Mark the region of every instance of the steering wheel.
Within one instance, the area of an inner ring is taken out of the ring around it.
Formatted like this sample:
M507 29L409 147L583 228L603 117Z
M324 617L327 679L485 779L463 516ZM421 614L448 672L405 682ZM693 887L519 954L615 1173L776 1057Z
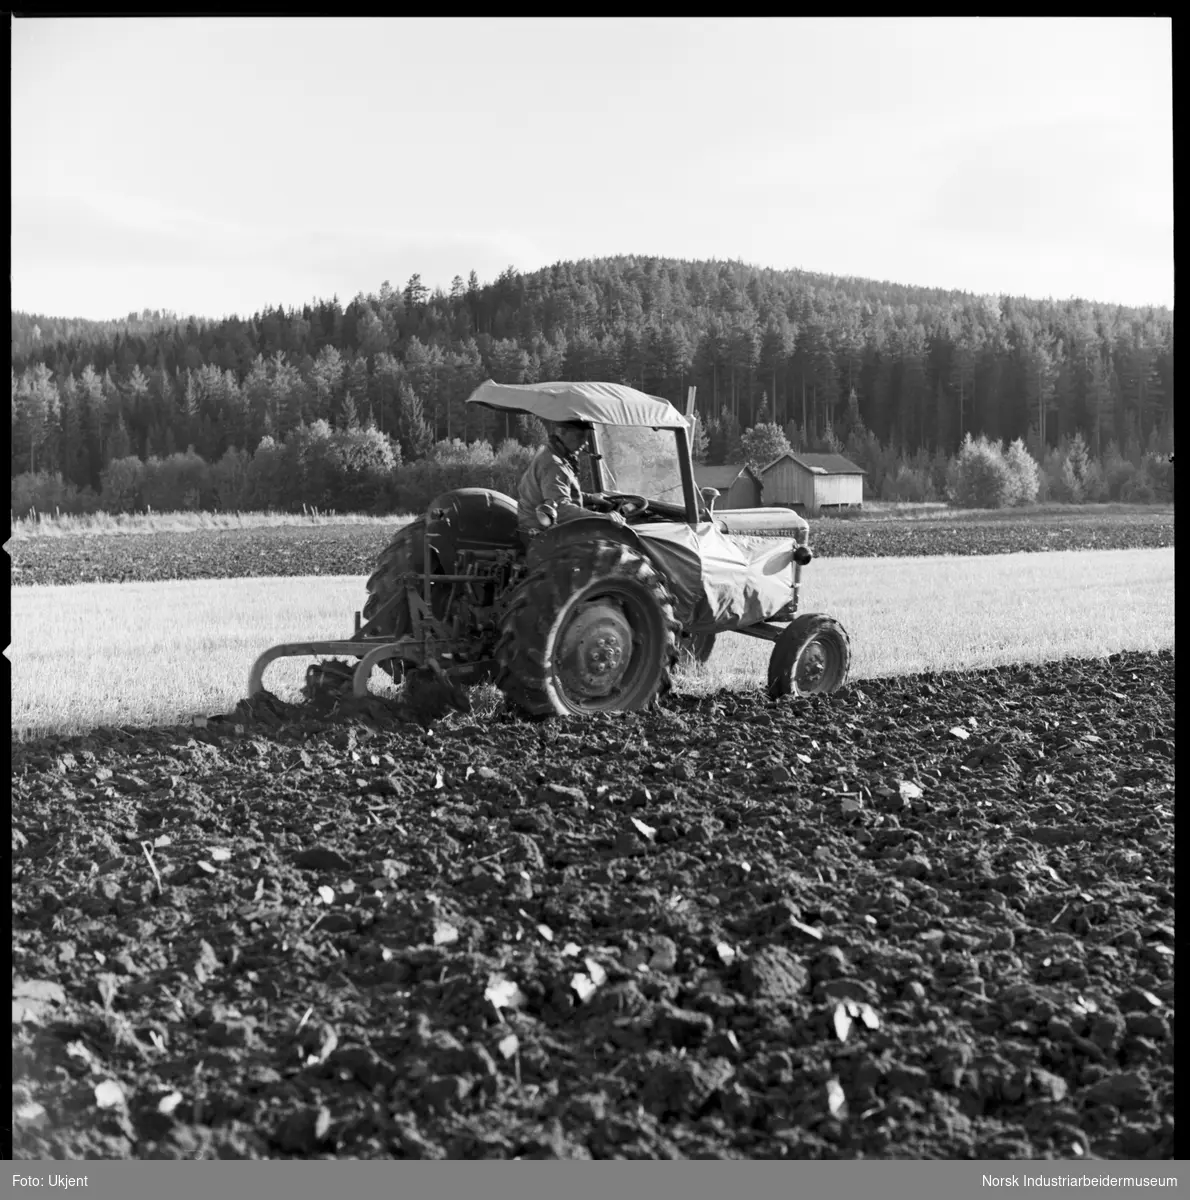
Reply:
M641 516L649 509L649 501L645 497L637 495L625 495L617 498L615 502L616 508L620 515L626 518Z
M644 514L649 508L649 501L643 496L632 494L614 494L599 497L591 507L598 511L615 511L625 518L633 518Z

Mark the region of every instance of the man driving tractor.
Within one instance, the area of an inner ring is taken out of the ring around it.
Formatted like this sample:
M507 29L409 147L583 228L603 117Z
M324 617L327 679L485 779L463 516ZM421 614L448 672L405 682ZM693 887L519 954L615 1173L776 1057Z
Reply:
M590 434L591 424L581 421L551 422L548 440L539 450L520 481L518 491L518 525L521 538L525 542L554 523L564 523L582 516L602 516L618 527L626 523L618 512L597 513L584 506L588 498L582 492L579 477L578 454Z

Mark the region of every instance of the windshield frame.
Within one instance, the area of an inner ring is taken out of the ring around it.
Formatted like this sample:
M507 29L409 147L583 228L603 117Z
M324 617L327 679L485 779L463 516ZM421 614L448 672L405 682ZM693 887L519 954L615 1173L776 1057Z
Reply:
M684 514L684 520L695 526L699 520L698 492L695 487L689 449L688 433L685 428L669 428L642 426L623 426L594 423L588 447L594 484L600 493L623 494L618 491L609 491L608 486L612 481L603 464L606 448L605 438L610 439L619 431L649 430L654 433L671 434L674 439L673 446L676 456L682 495L674 501L658 499L654 502L663 509L671 508ZM655 498L645 496L652 504Z

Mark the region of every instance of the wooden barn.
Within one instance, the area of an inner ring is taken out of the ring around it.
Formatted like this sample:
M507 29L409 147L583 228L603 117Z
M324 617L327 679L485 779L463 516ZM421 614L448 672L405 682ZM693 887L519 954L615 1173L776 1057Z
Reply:
M759 507L761 503L762 484L759 476L751 467L738 465L716 465L694 464L694 475L696 486L700 489L712 486L721 493L715 504L716 510L726 510Z
M814 512L830 508L862 506L864 470L840 455L787 452L760 470L760 476L766 504L776 506L789 506L802 511Z

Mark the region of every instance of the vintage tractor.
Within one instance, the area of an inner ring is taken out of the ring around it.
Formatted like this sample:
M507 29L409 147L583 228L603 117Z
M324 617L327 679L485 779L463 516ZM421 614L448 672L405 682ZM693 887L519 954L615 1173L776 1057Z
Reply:
M797 613L800 572L811 560L806 522L790 509L766 508L714 512L715 491L695 488L687 418L668 402L619 384L563 382L513 386L488 381L467 400L506 413L529 413L547 422L585 422L591 430L585 447L594 491L584 498L591 515L557 524L546 506L527 545L518 531L518 503L493 489L463 488L437 496L425 514L397 531L367 583L368 599L349 640L278 645L262 654L251 671L249 696L260 693L267 665L279 657L333 655L356 659L351 689L364 697L375 666L397 679L431 675L455 690L491 679L513 707L531 716L648 708L669 689L672 670L683 657L705 662L719 634L732 632L773 642L767 679L770 696L834 691L846 682L851 648L845 630L830 616ZM615 525L600 514L618 511L626 523Z

